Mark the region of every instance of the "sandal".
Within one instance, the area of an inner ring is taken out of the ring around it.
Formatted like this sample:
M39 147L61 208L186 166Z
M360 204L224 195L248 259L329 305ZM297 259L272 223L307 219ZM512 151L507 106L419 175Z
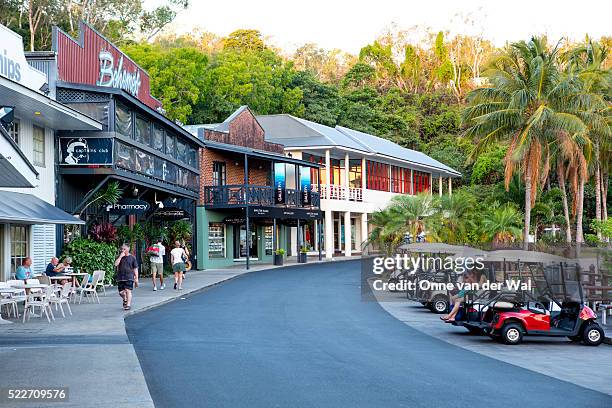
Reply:
M443 316L438 317L441 319L439 320L446 321L447 321L448 318L446 316L446 318Z
M129 311L131 308L131 306L126 306L128 305L124 306L124 310L127 311Z

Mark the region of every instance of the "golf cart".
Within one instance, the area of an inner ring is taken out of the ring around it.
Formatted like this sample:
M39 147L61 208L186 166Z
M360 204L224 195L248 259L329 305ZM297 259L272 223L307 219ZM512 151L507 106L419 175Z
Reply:
M604 341L604 330L596 323L596 315L584 302L579 265L569 265L565 262L545 264L531 263L523 266L519 260L518 267L519 278L523 277L523 271L532 284L531 289L510 290L506 287L485 303L475 308L473 302L466 304L468 312L462 325L471 330L481 329L491 337L506 344L513 345L521 343L524 336L543 336L566 337L575 342L579 342L595 347Z

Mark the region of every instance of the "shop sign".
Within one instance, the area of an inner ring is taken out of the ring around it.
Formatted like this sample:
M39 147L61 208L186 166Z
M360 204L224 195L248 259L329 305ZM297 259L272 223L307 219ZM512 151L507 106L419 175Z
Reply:
M134 72L127 69L124 69L124 56L120 56L119 61L115 69L113 56L109 51L103 50L99 54L99 78L96 83L98 86L122 89L137 97L141 86L140 70L136 67Z
M286 200L286 184L285 163L274 163L274 200L275 204L284 204Z
M227 224L236 225L240 225L245 224L246 220L244 217L237 216L237 217L228 216L223 219L223 223Z
M23 41L21 36L4 26L0 24L0 75L38 92L47 81L46 75L42 72L30 66L26 60L23 47Z
M191 216L186 211L180 208L174 207L167 207L169 208L158 209L155 214L156 218L167 220L177 220L189 218Z
M315 210L279 208L271 207L249 207L249 216L255 218L266 218L289 219L293 219L310 220L321 219L322 217L321 211Z
M82 138L60 137L60 165L64 166L79 165L113 165L113 138Z
M300 167L300 187L301 203L306 206L311 204L311 175L310 168L306 167Z
M135 199L120 199L116 204L107 205L106 210L111 213L115 214L126 215L138 215L146 213L150 207L149 203L143 200Z

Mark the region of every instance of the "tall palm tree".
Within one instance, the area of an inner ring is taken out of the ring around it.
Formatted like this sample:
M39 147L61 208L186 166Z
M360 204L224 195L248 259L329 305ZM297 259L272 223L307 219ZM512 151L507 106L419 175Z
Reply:
M523 235L524 246L527 250L530 227L531 209L535 201L538 188L546 181L550 167L550 147L560 132L572 135L586 132L586 125L574 111L577 103L570 98L575 92L576 84L561 75L558 66L557 46L550 51L544 39L534 37L528 42L523 41L511 44L504 52L493 59L484 74L488 80L489 86L472 91L468 96L469 107L464 110L464 120L468 127L467 134L477 139L477 145L474 154L478 154L492 143L506 142L509 146L505 161L505 183L507 189L513 174L517 171L521 173L525 186L525 213Z

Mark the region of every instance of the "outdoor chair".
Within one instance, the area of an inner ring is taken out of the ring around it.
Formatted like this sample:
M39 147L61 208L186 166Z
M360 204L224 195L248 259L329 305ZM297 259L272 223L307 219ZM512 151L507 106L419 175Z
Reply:
M50 304L49 299L54 296L54 289L52 286L48 286L44 292L36 293L31 293L26 300L23 317L23 321L25 324L26 319L29 321L31 315L35 313L35 307L41 307L40 317L42 317L43 312L47 318L48 322L51 323L51 319L55 320Z
M61 288L59 294L54 293L52 297L49 300L50 304L55 305L57 311L58 306L62 314L62 317L66 317L63 309L63 304L66 304L70 315L72 316L71 309L69 303L70 292L71 294L72 283L67 281Z
M76 298L81 292L89 283L89 278L90 276L87 272L82 278L82 282L81 280L80 285L77 279L77 285L72 288L71 291L71 296L73 299L73 303L76 303Z
M16 318L19 316L18 309L17 301L13 298L11 294L7 294L3 295L0 295L0 314L1 312L2 306L7 306L7 314L10 318L11 310ZM0 288L11 288L8 284L4 282L0 282Z
M16 288L20 290L18 291L20 292L14 293L11 297L12 299L18 303L25 303L25 302L27 298L26 292L24 288ZM19 280L9 280L6 282L8 286L15 288L15 286L23 285L23 281ZM18 311L17 315L18 319L20 317L19 313Z
M104 284L105 278L105 274L107 273L103 270L97 270L93 272L94 274L99 273L100 276L99 279L96 289L100 287L101 287L103 292L104 296L106 296L105 283Z
M26 280L26 284L39 284L41 283L38 279L32 278L34 279L28 279ZM44 289L40 288L32 288L31 290L30 288L30 293L42 293Z
M88 282L84 279L83 284L78 290L80 293L79 305L81 303L84 295L85 295L89 302L90 296L96 299L99 304L100 302L99 298L97 294L97 288L100 277L100 273L96 273L97 271L93 273L92 282Z

